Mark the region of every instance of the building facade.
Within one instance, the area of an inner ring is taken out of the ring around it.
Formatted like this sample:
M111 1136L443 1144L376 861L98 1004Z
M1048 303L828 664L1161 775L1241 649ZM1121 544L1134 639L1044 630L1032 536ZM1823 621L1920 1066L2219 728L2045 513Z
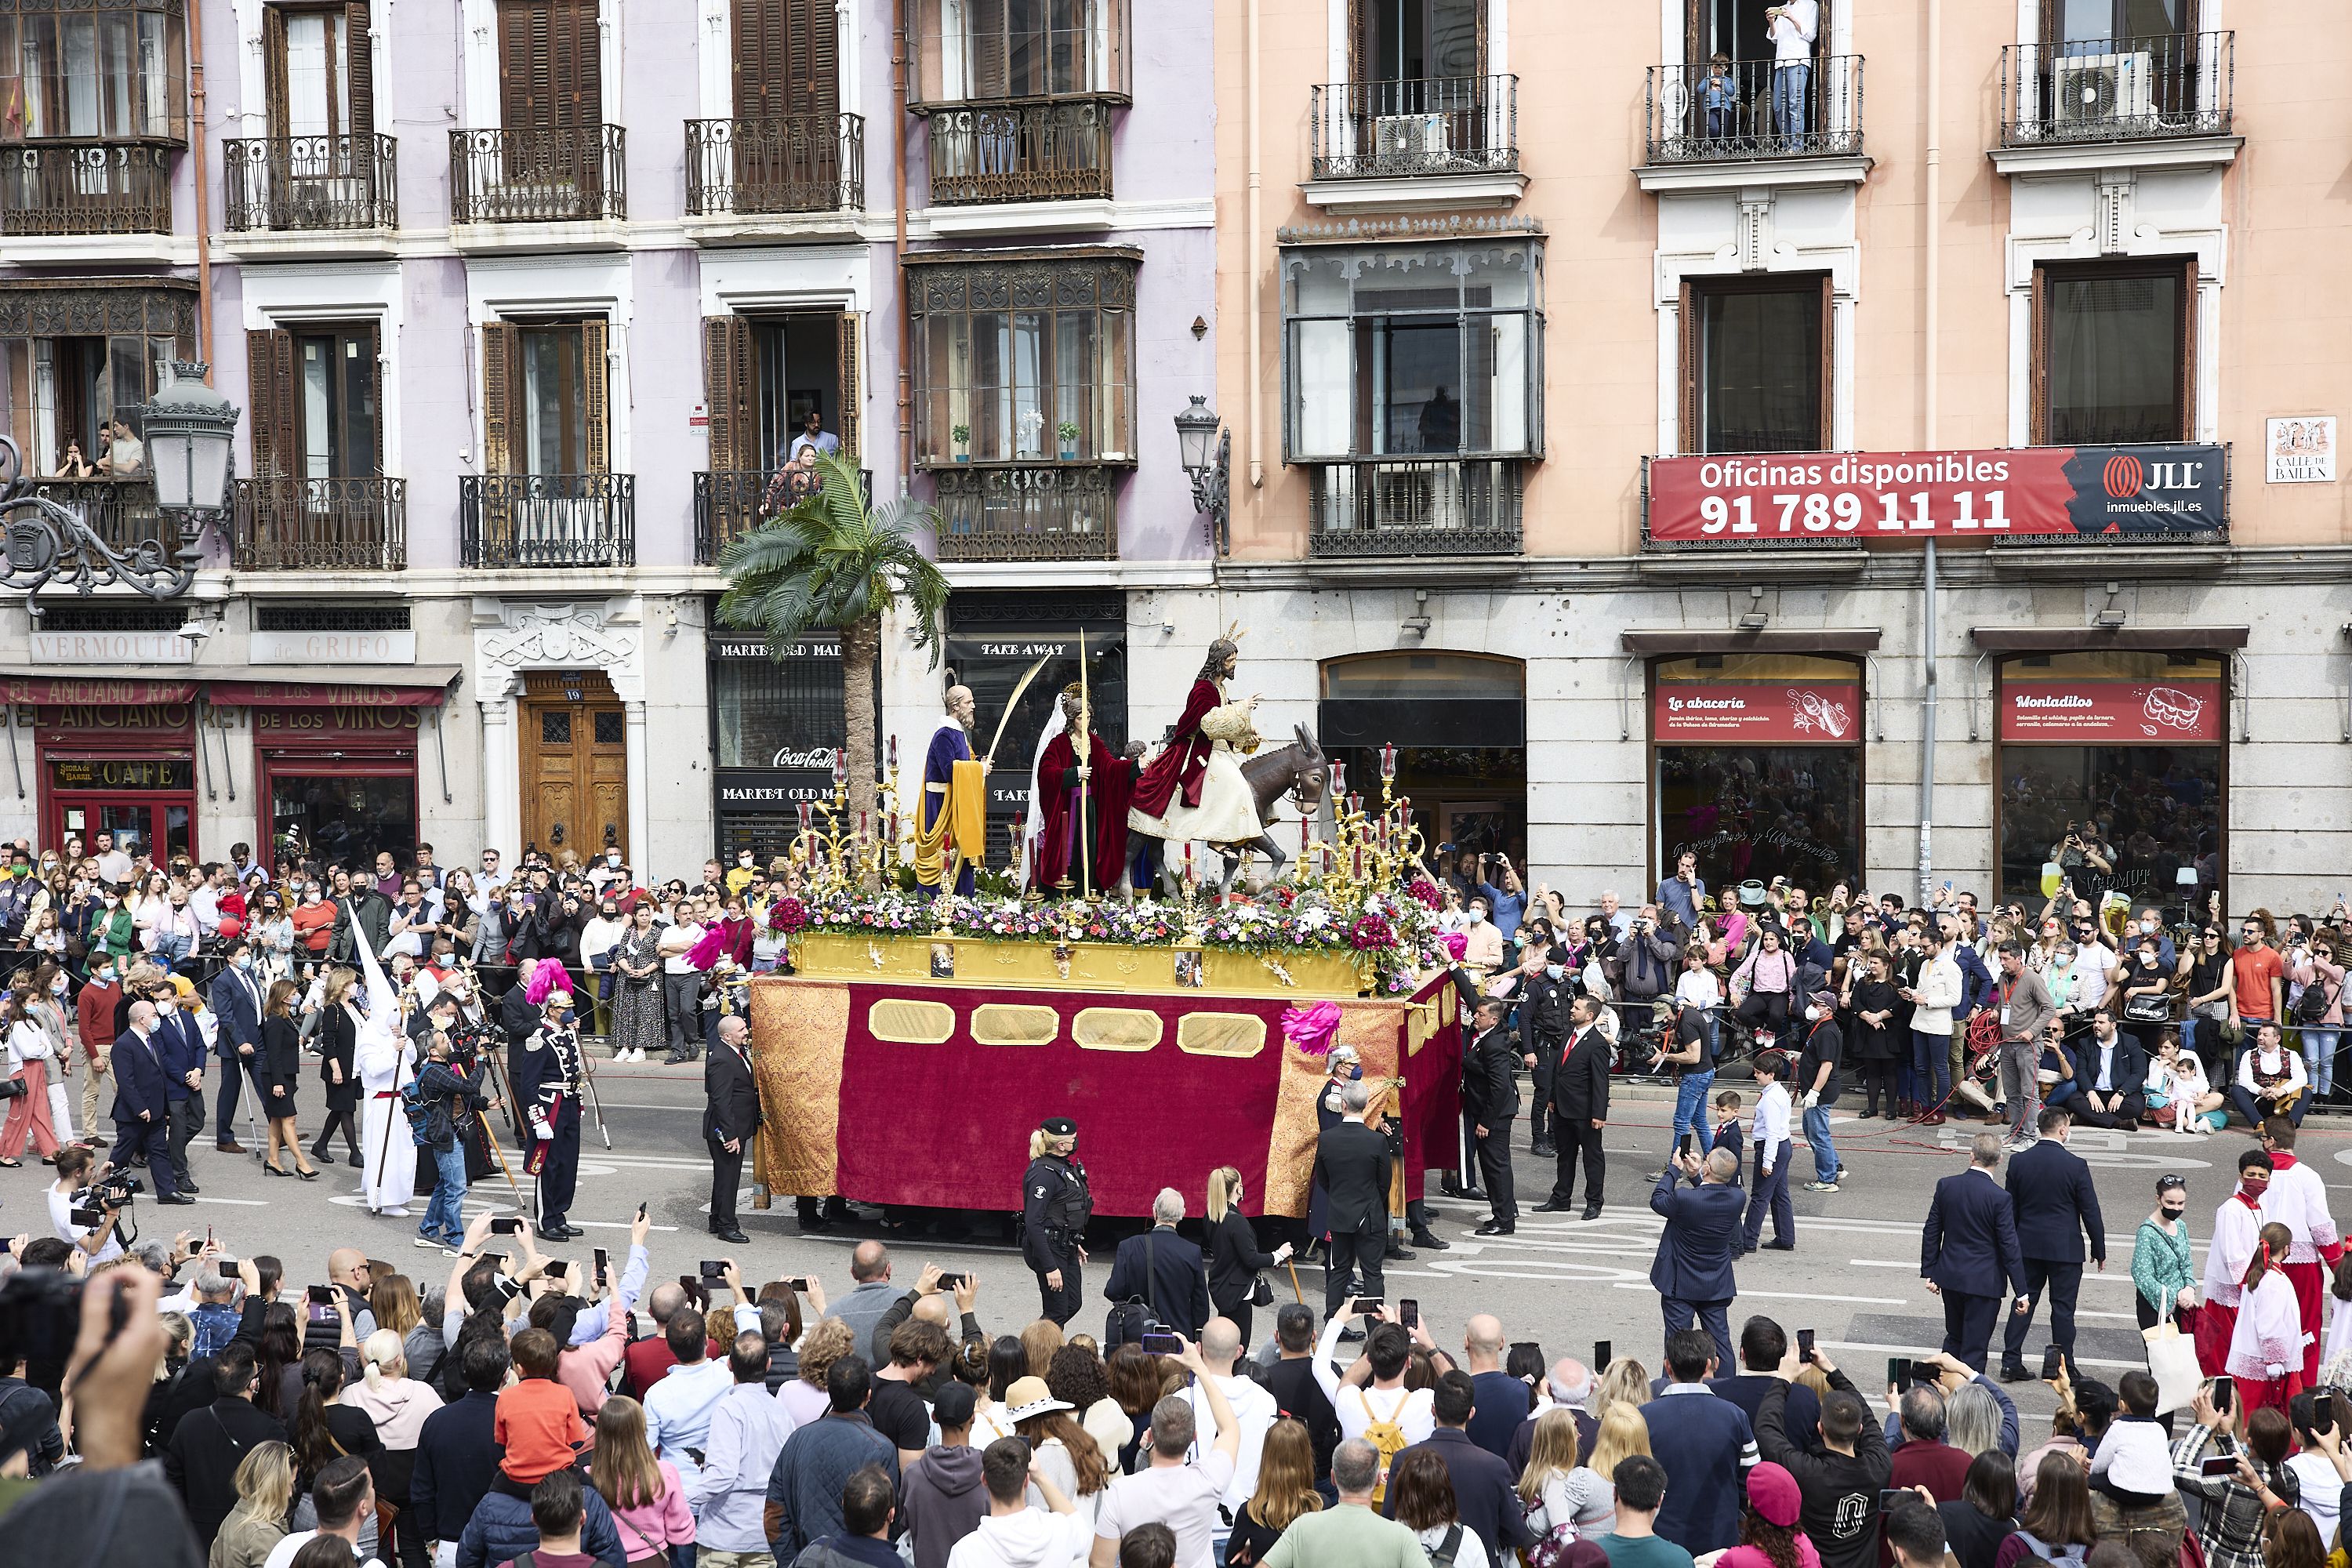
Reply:
M1675 0L1605 11L1502 0L1226 0L1218 6L1219 402L1234 438L1233 515L1213 601L1171 616L1183 664L1219 626L1245 625L1244 686L1267 693L1270 733L1308 721L1362 781L1370 749L1391 740L1431 841L1504 853L1582 905L1602 889L1654 887L1687 847L1711 886L1783 876L1821 894L1843 879L1926 895L1945 882L2030 905L2057 879L2141 900L2326 910L2352 845L2347 758L2346 501L2333 448L2352 388L2352 312L2331 287L2352 218L2338 175L2352 103L2297 89L2345 63L2352 31L2324 5L2170 0L1937 6L1854 0Z
M180 360L209 361L213 384L243 409L232 507L187 595L160 605L119 590L0 605L14 795L0 791L0 834L108 830L209 860L245 842L271 858L297 843L330 857L433 843L446 864L485 846L621 851L644 871L687 871L716 849L771 849L795 801L826 788L842 727L839 650L814 639L780 664L714 622L723 547L806 480L781 474L806 422L856 460L871 495L939 506L939 551L957 587L948 670L887 650L885 724L921 753L949 672L1009 695L1029 647L1074 650L1080 631L1124 648L1129 593L1210 584L1209 542L1191 510L1169 417L1214 384L1213 221L1206 27L1143 39L1122 0L0 0L0 404L37 487L118 547L161 536L136 412ZM1042 679L1005 746L1027 754L1051 692Z

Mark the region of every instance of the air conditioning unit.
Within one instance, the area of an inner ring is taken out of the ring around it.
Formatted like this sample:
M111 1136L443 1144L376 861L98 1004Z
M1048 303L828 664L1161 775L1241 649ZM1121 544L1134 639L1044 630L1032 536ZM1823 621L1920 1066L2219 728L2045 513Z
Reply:
M2154 118L2152 57L2147 51L2062 58L2053 62L2051 114L2053 125L2089 127L2117 121L2144 121Z
M1442 163L1450 151L1449 121L1444 114L1381 115L1375 119L1375 156L1380 163Z

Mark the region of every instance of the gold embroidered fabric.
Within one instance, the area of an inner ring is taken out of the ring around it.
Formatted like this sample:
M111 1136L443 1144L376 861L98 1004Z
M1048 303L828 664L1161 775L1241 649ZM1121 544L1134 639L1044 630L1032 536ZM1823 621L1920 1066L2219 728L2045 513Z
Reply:
M1194 1013L1183 1016L1179 1022L1177 1044L1180 1050L1189 1054L1243 1058L1254 1057L1265 1048L1269 1032L1267 1022L1262 1017L1245 1014Z
M849 986L798 980L754 980L751 998L753 1063L763 1114L761 1136L772 1190L799 1195L823 1195L837 1191L840 1090L849 1015Z
M985 1046L1034 1047L1054 1043L1059 1033L1060 1018L1057 1010L1050 1006L1005 1004L986 1004L973 1009L970 1028L974 1042Z
M1072 1039L1082 1049L1143 1053L1156 1047L1163 1037L1164 1026L1159 1015L1149 1010L1094 1007L1080 1010L1072 1020Z
M955 1013L948 1004L907 998L892 998L875 1001L868 1009L867 1030L875 1038L891 1043L933 1045L946 1042L954 1035Z
M1303 1054L1286 1039L1282 1047L1282 1073L1269 1140L1265 1194L1265 1212L1303 1218L1307 1211L1314 1158L1320 1128L1315 1102L1328 1075L1326 1059ZM1395 1074L1405 1005L1391 1000L1341 1004L1341 1022L1334 1043L1352 1046L1358 1050L1366 1079Z

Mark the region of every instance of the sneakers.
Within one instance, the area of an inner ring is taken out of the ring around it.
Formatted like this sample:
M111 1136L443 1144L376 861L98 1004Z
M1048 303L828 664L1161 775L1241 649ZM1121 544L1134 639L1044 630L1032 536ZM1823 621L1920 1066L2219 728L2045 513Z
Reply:
M1803 1190L1817 1193L1835 1193L1841 1190L1838 1183L1834 1180L1817 1180L1803 1184Z

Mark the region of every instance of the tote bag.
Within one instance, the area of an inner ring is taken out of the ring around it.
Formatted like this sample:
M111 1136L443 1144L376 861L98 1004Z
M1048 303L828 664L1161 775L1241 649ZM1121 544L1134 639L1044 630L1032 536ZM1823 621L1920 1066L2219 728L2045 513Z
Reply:
M2155 1414L2161 1415L2190 1407L2203 1376L2192 1337L2181 1331L2175 1314L2168 1314L2159 1324L2144 1331L2149 1370L2159 1388Z

